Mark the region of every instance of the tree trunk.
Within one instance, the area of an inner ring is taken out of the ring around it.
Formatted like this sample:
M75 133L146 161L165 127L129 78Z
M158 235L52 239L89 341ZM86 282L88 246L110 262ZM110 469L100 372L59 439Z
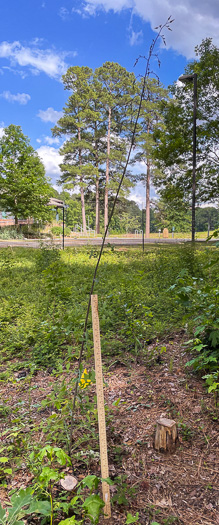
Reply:
M85 208L84 191L82 186L80 186L81 199L82 211L82 224L84 233L86 233L86 221Z
M106 173L105 192L104 211L104 228L106 231L106 228L108 224L108 194L109 174L109 166L110 146L110 141L111 121L111 109L109 106L108 120L108 124L107 143L107 150L106 169Z
M96 222L95 226L96 234L99 234L100 232L100 218L99 201L99 177L100 176L96 175Z
M82 222L83 232L86 233L86 220L85 209L84 190L82 185L83 183L83 178L81 173L80 180L80 189L81 197L82 215ZM80 174L81 172L82 166L81 149L79 149L79 158ZM81 141L81 136L80 127L78 130L78 140Z
M149 157L149 154L147 154L147 160L146 164L147 168L146 183L146 238L149 238L150 236L150 181L151 165ZM147 134L149 134L150 128L149 122L148 121L147 130Z
M99 200L99 173L97 173L96 176L96 213L95 228L96 234L99 234L100 232L100 210L99 205L100 207ZM95 162L97 170L98 170L98 155L97 148L98 150L97 141L95 144ZM96 127L97 129L96 122L95 123L95 134L96 132Z
M150 236L150 166L151 168L149 158L147 161L147 171L146 190L146 238L149 238Z

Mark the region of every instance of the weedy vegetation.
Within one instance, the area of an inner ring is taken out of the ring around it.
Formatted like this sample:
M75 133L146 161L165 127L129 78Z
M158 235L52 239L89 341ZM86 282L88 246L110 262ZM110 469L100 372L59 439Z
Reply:
M99 472L98 418L94 391L95 373L87 364L93 354L92 324L90 315L87 329L84 360L80 370L80 379L73 425L73 440L70 434L77 366L90 287L96 260L96 250L87 247L62 251L53 246L42 245L40 250L7 248L0 251L1 298L0 303L0 348L1 354L0 385L11 383L28 392L24 400L20 399L11 407L11 400L6 398L0 404L0 417L4 420L0 451L0 483L3 488L25 467L31 476L26 488L11 491L8 499L0 508L0 523L7 525L21 525L25 523L60 524L67 525L89 523L98 524L104 505L97 492L101 480L99 475L86 475L91 472ZM219 353L218 248L214 245L203 244L194 248L186 245L146 247L144 254L140 248L116 248L109 245L104 249L94 291L98 294L102 350L105 366L109 368L117 361L130 365L143 361L148 368L161 361L166 348L163 342L167 335L183 331L184 351L189 350L187 369L205 379L207 388L214 396L216 405L219 388L218 367ZM135 495L137 489L128 487L125 476L115 476L114 480L106 480L116 488L112 500L113 505L126 507ZM33 388L31 379L43 368L46 382L52 378L52 388L36 407L32 400ZM70 496L60 489L60 481L72 468L73 463L82 478ZM184 440L192 440L192 430L181 421L181 431ZM106 406L107 423L113 434L113 415L110 408ZM127 513L126 523L139 523L139 514ZM120 445L111 452L116 464L121 461ZM171 516L164 523L177 523L177 518ZM37 411L40 415L39 421L34 415Z

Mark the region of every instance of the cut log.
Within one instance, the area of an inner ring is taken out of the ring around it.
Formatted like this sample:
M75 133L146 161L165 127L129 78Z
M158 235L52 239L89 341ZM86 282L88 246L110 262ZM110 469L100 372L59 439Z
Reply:
M162 417L160 417L156 423L156 429L154 443L154 448L159 451L168 452L172 452L175 450L178 439L178 435L176 421L172 420Z

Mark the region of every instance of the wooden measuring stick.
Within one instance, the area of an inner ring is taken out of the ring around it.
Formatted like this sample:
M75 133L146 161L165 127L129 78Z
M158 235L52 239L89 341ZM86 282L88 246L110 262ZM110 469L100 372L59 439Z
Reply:
M94 348L95 364L96 384L97 400L98 418L99 434L100 450L101 470L101 474L102 478L106 479L109 475L108 463L107 448L106 427L105 416L104 399L103 384L102 363L101 354L100 331L99 325L98 306L98 299L97 295L92 295L91 298L92 318L93 330ZM106 518L110 518L111 514L110 493L109 486L106 482L102 482L103 501L105 502L104 513Z

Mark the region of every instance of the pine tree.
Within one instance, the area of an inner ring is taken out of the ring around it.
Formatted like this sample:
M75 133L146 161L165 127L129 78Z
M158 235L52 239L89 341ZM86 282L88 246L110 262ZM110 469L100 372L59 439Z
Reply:
M112 176L115 182L121 169L122 163L124 161L126 152L126 135L125 131L129 115L129 110L134 93L135 76L117 63L107 62L101 67L95 70L95 74L96 84L102 106L102 119L106 124L107 129L106 140L106 152L105 163L106 165L105 180L104 215L104 228L106 229L108 222L109 189L113 189L111 182ZM126 183L128 182L126 178Z
M69 68L67 72L62 78L65 89L72 90L64 109L64 114L53 129L53 135L58 136L64 135L69 137L60 149L60 153L64 156L63 162L60 166L62 173L60 181L67 188L74 188L77 184L80 189L81 199L83 232L86 232L85 200L84 193L87 188L95 182L95 177L98 171L93 165L90 159L90 154L93 148L89 127L96 118L95 108L92 107L91 101L93 97L92 82L92 70L87 67L74 66Z
M103 180L103 165L105 160L106 144L105 140L106 132L106 127L103 116L102 109L102 104L99 97L99 85L95 78L93 78L92 89L92 97L90 101L93 113L92 114L92 120L90 123L90 139L92 146L90 150L90 159L96 169L95 184L95 199L96 203L95 222L95 230L98 235L100 232L100 188L102 184Z
M148 78L140 117L140 126L137 134L136 145L138 150L135 156L134 161L144 162L146 169L146 174L142 173L139 178L146 185L146 238L149 238L150 232L150 197L151 177L154 169L153 156L156 145L154 134L157 130L164 128L162 114L162 106L167 97L167 92L159 82L158 80L152 78Z

